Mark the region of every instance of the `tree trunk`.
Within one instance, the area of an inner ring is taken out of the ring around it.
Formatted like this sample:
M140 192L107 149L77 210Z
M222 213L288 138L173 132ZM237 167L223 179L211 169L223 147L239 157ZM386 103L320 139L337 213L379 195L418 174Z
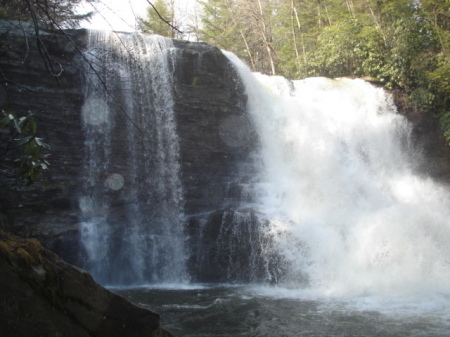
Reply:
M271 67L271 69L272 75L276 75L276 70L273 52L271 45L267 37L267 30L266 25L264 21L264 14L261 2L261 0L258 0L259 10L260 10L261 28L262 26L261 33L262 37L267 51Z
M304 35L302 31L301 25L298 13L296 8L294 4L294 0L291 0L292 9L295 16L299 32L300 32L301 41L303 58L305 63L307 62L306 51L305 45L304 42Z

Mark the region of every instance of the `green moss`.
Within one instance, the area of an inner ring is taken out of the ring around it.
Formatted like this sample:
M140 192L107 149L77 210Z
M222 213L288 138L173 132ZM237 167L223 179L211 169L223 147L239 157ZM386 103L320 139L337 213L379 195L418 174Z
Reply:
M16 250L16 254L20 257L21 261L26 263L26 265L33 265L34 263L32 256L27 252L28 251L21 247Z
M44 250L42 246L37 240L31 239L25 239L13 236L3 232L4 231L0 231L0 253L8 258L12 262L18 263L24 266L34 266L42 263L41 251Z
M194 76L192 79L191 86L196 87L198 84L199 78L198 76Z
M0 254L6 256L9 260L9 257L11 253L10 248L7 242L1 241L0 242Z
M6 257L14 267L19 275L36 291L42 294L52 303L57 306L61 307L65 299L63 291L58 288L58 275L53 263L46 258L44 253L45 251L41 244L37 240L31 239L25 239L13 236L0 231L0 254ZM42 268L46 272L41 275L36 271Z

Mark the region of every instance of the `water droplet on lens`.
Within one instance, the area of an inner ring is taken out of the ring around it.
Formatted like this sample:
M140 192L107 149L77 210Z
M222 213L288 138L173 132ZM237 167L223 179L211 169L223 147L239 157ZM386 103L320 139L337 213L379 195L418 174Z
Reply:
M120 190L124 185L124 179L122 175L115 173L113 174L112 174L107 178L106 183L107 187L113 190Z

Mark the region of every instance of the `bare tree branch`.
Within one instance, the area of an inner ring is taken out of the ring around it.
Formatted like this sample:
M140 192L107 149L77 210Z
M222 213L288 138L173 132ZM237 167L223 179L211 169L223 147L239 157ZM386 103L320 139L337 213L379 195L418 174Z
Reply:
M152 7L161 20L171 27L171 28L175 30L181 34L183 34L183 32L178 29L178 28L174 26L167 20L162 17L154 5L148 0L146 0L148 4Z
M41 56L44 61L45 66L47 70L57 81L60 86L60 84L58 77L62 74L63 70L61 64L52 59L49 54L47 50L40 37L40 32L38 20L35 12L29 0L25 0L28 6L28 9L32 18L35 30L35 34L37 42L38 50ZM56 73L53 66L53 61L59 65L60 69L59 73ZM49 16L51 19L53 18Z
M22 85L18 83L11 80L7 79L2 69L0 67L0 73L2 76L4 81L10 83L26 90L34 93L38 93L37 91Z

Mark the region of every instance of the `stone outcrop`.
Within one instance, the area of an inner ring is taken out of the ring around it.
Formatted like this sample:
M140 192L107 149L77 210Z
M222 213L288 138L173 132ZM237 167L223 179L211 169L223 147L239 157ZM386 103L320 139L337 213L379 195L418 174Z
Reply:
M169 337L174 335L160 327L159 314L135 305L120 296L113 293L98 285L88 273L66 263L54 254L43 248L37 240L17 238L0 231L0 287L1 291L0 312L0 336L28 337L32 336L101 337L105 336L112 337L116 336L139 337Z

